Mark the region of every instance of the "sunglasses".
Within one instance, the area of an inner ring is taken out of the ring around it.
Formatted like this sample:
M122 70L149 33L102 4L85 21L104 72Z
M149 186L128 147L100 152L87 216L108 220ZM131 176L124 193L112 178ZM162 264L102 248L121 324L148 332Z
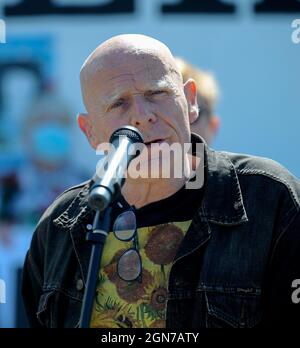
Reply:
M119 258L117 262L117 273L120 278L125 281L131 281L138 280L140 283L142 280L142 262L141 257L139 252L139 248L137 230L136 216L133 210L129 210L120 214L116 219L113 226L113 232L116 238L121 241L127 242L132 240L133 246L125 251Z

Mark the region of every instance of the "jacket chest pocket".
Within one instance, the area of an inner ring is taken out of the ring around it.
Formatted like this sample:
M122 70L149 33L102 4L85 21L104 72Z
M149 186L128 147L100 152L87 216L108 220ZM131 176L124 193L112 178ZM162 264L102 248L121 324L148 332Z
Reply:
M229 292L215 291L205 291L204 294L206 309L206 327L211 328L251 328L257 326L262 318L261 297L257 291L251 291L251 289L245 289L239 288L237 289L233 289Z
M48 328L67 327L71 328L79 326L78 325L82 301L71 296L67 294L60 290L54 289L56 290L47 291L42 294L39 301L38 310L36 314L37 318L42 326Z

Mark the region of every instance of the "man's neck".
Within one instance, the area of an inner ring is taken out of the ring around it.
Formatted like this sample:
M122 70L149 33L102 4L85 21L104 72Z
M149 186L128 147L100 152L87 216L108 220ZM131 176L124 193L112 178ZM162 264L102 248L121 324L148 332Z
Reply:
M153 202L161 200L173 195L182 188L186 181L185 177L181 179L175 178L177 179L171 179L153 180L134 182L137 180L128 180L125 184L122 189L122 194L125 199L130 205L134 206L138 209Z
M187 159L187 172L185 176L182 172L181 178L174 178L152 179L137 179L127 178L126 182L122 189L122 194L125 199L130 205L140 208L151 203L164 199L171 196L181 189L192 175L192 173L198 164L195 157L188 155Z

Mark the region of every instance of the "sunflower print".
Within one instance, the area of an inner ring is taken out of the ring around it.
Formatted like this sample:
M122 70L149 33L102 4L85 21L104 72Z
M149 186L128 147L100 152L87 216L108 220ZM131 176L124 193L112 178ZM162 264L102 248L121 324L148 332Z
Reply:
M183 222L176 222L141 228L137 230L139 242L139 251L142 262L142 281L125 281L120 278L117 273L117 263L120 256L128 249L132 247L131 242L120 241L116 239L113 233L109 233L104 249L101 264L91 319L90 326L94 328L161 328L165 327L166 321L166 307L168 296L168 279L172 264L181 243L191 223L191 220Z
M148 258L154 263L160 265L167 265L172 262L175 256L179 246L184 236L183 232L180 228L173 224L167 224L155 227L151 232L149 236L149 239L145 247L145 252Z

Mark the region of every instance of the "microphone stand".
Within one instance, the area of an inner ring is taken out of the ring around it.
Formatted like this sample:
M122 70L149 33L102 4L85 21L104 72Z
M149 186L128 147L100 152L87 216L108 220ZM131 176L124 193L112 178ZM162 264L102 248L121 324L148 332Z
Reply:
M96 291L97 280L100 267L103 249L107 237L109 232L110 226L110 221L111 207L109 206L102 212L97 210L94 218L92 231L87 233L86 240L92 243L92 248L88 271L86 286L81 311L79 326L81 328L89 328L94 300Z
M120 148L112 158L110 165L111 167L100 180L95 179L89 194L89 204L96 212L94 219L92 232L88 232L86 239L92 243L92 248L88 272L86 287L84 295L79 324L79 328L89 328L90 322L96 290L98 275L100 268L103 249L109 232L110 226L111 203L120 192L125 180L122 176L117 176L118 181L113 174L119 174L120 169L125 171L124 162L127 158L129 146L136 143L144 143L143 138L138 129L130 126L126 126L118 129L113 133L110 139L110 144L115 144L116 139L118 139ZM128 168L130 160L137 156L136 152L135 155L131 155L129 160L126 162Z

